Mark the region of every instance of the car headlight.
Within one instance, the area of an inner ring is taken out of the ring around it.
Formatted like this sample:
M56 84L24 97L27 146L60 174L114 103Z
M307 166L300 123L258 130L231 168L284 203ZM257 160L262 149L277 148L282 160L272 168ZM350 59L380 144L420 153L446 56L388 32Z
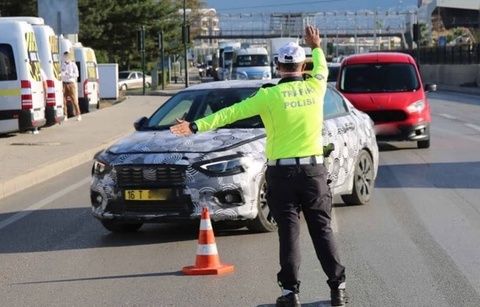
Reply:
M250 159L246 157L241 157L235 156L237 157L225 157L221 159L214 161L202 162L197 165L198 169L202 172L208 175L213 176L229 176L245 172L248 167Z
M269 72L265 72L263 75L263 79L271 79L271 73Z
M244 72L237 72L237 80L248 80L248 75Z
M107 167L105 166L107 165L99 161L95 161L94 163L93 170L93 174L98 175L103 175L105 172Z
M424 100L420 100L420 101L415 102L408 106L407 108L408 112L413 113L417 112L421 112L425 107L425 102Z

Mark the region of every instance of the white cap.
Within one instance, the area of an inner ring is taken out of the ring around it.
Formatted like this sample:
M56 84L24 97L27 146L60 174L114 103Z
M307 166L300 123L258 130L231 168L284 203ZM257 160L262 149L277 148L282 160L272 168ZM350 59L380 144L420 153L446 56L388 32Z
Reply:
M297 44L293 42L289 42L282 47L278 50L279 55L278 56L278 61L281 63L300 63L304 62L306 58L305 55L305 50Z

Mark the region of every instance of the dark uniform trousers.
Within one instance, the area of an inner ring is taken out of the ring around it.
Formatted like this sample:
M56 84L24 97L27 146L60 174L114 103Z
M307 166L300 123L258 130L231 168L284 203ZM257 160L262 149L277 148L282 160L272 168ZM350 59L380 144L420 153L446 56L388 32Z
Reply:
M300 282L298 278L298 274L301 261L300 244L300 212L303 212L316 253L323 270L328 278L327 283L331 289L337 289L345 280L345 268L341 265L331 227L332 194L327 183L327 169L323 164L315 165L286 165L268 166L266 173L267 189L267 201L274 218L277 222L280 245L280 263L281 269L277 276L280 287L298 293Z

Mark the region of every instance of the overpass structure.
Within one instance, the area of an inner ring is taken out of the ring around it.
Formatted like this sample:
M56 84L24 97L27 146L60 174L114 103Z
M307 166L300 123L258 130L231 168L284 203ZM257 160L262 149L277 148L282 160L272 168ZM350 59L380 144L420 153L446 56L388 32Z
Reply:
M296 37L302 39L305 26L311 25L319 28L322 38L326 41L348 38L354 40L355 44L361 38L372 38L374 43L373 47L377 48L377 38L387 37L400 39L403 48L411 36L413 20L418 19L418 11L416 7L406 10L400 10L392 9L384 11L375 11L365 10L353 12L316 12L270 13L251 13L217 14L219 21L219 31L207 34L202 34L195 37L196 40L213 40L217 41L226 40L247 40L258 42L277 37Z

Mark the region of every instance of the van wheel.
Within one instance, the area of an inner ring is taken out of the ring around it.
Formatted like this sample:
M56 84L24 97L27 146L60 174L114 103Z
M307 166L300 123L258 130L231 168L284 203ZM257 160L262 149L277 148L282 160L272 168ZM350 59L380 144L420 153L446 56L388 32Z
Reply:
M364 205L368 203L371 199L373 195L374 181L374 168L371 156L366 150L362 150L359 155L356 163L354 173L352 194L348 195L341 195L342 199L346 205Z
M126 84L122 84L120 89L122 90L120 91L126 91L127 89L127 85Z
M101 222L104 227L105 228L110 231L116 233L130 233L135 232L142 227L143 223L127 223L122 221L110 220L102 220Z
M150 88L151 84L150 86L150 83L146 82L145 86L146 88Z
M267 185L264 176L260 182L260 186L259 191L257 198L258 214L256 218L248 223L247 227L250 231L255 232L272 232L277 230L277 225L274 219L267 202L266 194L267 190Z
M422 141L417 141L417 145L419 149L425 149L430 147L430 139Z

